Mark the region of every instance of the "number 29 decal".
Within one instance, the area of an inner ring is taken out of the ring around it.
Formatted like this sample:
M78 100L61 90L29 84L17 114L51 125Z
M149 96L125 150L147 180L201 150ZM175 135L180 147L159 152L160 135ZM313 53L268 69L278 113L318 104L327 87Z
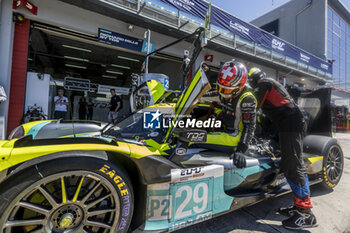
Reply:
M182 197L185 196L185 198L181 204L177 207L175 212L175 219L178 219L190 216L194 214L198 214L203 212L207 208L208 202L208 187L207 183L198 183L193 188L189 185L187 185L183 186L176 190L175 197L177 199Z
M154 195L148 197L148 209L147 213L148 220L152 221L168 219L176 220L185 218L207 212L212 209L212 190L213 180L210 178L199 181L192 181L177 183L173 184L170 190L170 195Z

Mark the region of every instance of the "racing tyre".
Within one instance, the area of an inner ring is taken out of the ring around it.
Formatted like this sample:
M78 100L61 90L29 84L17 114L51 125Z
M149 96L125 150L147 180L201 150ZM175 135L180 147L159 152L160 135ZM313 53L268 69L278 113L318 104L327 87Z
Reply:
M343 172L344 160L343 153L341 147L337 144L331 143L331 144L327 146L326 152L324 158L323 157L322 176L322 180L321 185L325 188L331 189L335 187L339 182L341 178Z
M0 187L0 233L69 233L73 232L82 233L98 233L102 232L123 233L128 231L133 212L133 191L131 182L127 174L120 166L112 164L106 161L92 158L65 158L38 164L9 177Z

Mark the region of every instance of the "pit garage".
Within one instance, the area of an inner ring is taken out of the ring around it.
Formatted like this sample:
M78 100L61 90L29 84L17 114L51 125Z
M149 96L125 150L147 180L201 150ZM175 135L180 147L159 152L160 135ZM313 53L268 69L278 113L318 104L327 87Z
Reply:
M41 112L49 118L53 117L54 106L53 99L58 89L63 88L70 103L68 111L67 119L79 119L79 103L83 98L88 102L92 102L94 106L93 120L106 121L111 88L116 89L116 93L122 97L123 101L123 108L120 114L125 115L130 111L128 95L131 84L131 74L135 73L140 74L146 55L145 51L143 52L104 43L100 41L97 35L89 34L67 28L40 23L32 21L30 27L29 43L27 65L27 72L25 106L25 114L36 109ZM176 57L161 53L158 53L150 58L149 68L149 72L167 74L170 78L170 89L179 89L180 81L176 77L180 76L182 72L182 58Z

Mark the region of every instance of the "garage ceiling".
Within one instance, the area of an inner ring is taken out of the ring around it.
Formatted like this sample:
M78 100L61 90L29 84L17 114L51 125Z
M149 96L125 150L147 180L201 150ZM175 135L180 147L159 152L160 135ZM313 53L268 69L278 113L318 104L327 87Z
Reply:
M135 52L123 51L124 49L103 44L97 41L97 37L87 35L83 35L59 28L40 24L34 23L31 30L29 46L28 65L28 70L43 73L48 73L52 75L54 79L62 79L67 76L90 79L94 83L123 86L127 84L128 78L133 73L139 73L143 62L145 58L144 54Z

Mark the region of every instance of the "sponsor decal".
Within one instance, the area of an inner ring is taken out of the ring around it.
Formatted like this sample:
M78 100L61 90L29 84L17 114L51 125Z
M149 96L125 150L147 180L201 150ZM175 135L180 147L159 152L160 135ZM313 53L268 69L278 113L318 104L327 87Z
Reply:
M38 7L31 3L30 1L26 0L14 0L13 3L13 9L16 9L20 7L24 7L25 8L32 13L32 14L37 15Z
M323 63L321 63L321 68L328 70L329 68L329 66Z
M137 51L145 53L147 53L148 47L149 45L150 49L150 52L154 52L155 44L151 42L148 46L148 43L144 40L140 39L126 35L111 31L105 29L99 28L98 33L98 38L99 42L111 45L120 47Z
M169 2L180 7L186 9L184 10L190 11L193 9L191 8L195 6L195 3L190 0L169 0Z
M201 172L202 168L200 167L196 168L185 169L181 170L181 171L180 175L182 176L186 176L194 174L197 174Z
M186 132L186 138L191 142L206 142L206 138L207 134L206 132Z
M309 63L311 58L308 56L302 53L300 53L300 59L305 62L308 63Z
M126 184L123 182L122 178L118 175L117 175L115 170L110 170L110 166L106 165L103 166L103 167L99 169L99 171L105 174L111 178L117 186L119 190L122 197L126 195L129 195L129 192L127 188L126 189Z
M219 120L215 120L214 118L210 118L206 120L198 120L198 119L181 116L176 120L171 120L175 117L174 116L168 115L162 115L158 109L156 112L144 112L143 115L143 128L146 129L159 129L163 128L165 129L173 127L176 128L221 128L222 124L223 123Z
M204 176L204 172L202 172L202 168L200 167L198 168L182 169L180 173L180 181L186 181L191 179L192 178L197 178L203 176Z
M118 175L117 174L115 170L112 170L110 166L106 165L105 165L98 170L103 173L113 180L113 182L118 185L117 186L120 192L121 198L123 205L121 210L122 214L122 216L118 229L120 230L125 229L125 228L127 224L127 218L123 217L128 217L130 213L130 198L128 188L127 190L126 185L123 181L122 178Z
M147 135L150 137L157 137L159 134L159 132L152 132Z
M234 22L230 21L230 27L240 32L249 36L249 33L250 29L236 22Z
M149 196L148 199L148 204L147 219L153 221L158 220L162 220L171 218L170 214L171 212L171 201L172 197L170 196L160 196L154 195L156 196Z
M205 213L190 217L186 219L172 223L172 224L169 229L170 232L181 229L194 224L208 220L211 218L212 218L212 212L209 212Z
M284 48L286 44L285 43L281 41L276 39L272 39L272 48L283 52L285 51L285 48Z
M126 217L129 216L130 210L130 196L128 195L124 196L123 195L122 199L124 206L122 212L122 216Z
M177 148L176 150L176 154L181 156L186 154L186 151L188 151L184 148Z
M125 218L123 216L121 220L120 219L120 224L118 228L120 230L125 229L127 222Z

